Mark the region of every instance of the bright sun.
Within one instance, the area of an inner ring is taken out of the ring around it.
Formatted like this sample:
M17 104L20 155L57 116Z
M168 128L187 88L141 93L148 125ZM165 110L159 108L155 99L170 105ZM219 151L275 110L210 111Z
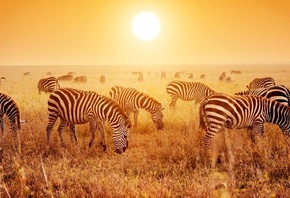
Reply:
M140 39L146 41L152 40L153 39L157 37L160 32L160 23L159 19L154 13L146 11L140 13L135 16L132 22L132 30L135 36Z

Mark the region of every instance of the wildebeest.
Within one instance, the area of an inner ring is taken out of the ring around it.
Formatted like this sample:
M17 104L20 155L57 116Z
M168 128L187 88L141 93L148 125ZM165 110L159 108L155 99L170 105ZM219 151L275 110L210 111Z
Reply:
M46 76L47 75L54 75L56 73L52 72L47 72Z
M143 73L140 73L138 77L138 81L141 82L143 82Z
M241 74L242 73L241 70L233 70L232 69L231 74Z
M74 77L71 75L65 75L58 77L58 80L61 81L69 81L73 80Z
M1 77L0 80L0 85L1 83L1 79L7 79L5 77Z
M31 72L26 72L22 75L25 76L30 76L31 74Z
M77 72L68 72L67 75L72 75L72 76L77 74L75 73Z
M174 77L179 79L180 77L180 73L178 72L176 72L174 76Z
M230 78L232 77L226 77L225 82L228 83L234 82L235 81Z
M205 74L201 74L200 79L205 79Z
M163 70L161 73L161 79L165 79L166 78L166 74Z
M74 77L74 82L81 83L86 83L87 82L87 78L84 74L83 76L79 76L75 78Z

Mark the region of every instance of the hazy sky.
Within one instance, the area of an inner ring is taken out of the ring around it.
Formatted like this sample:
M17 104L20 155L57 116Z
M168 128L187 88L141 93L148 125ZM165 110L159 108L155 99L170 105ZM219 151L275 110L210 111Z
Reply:
M109 65L114 64L118 65L177 64L241 64L250 63L273 64L290 63L290 0L284 0L159 0L146 0L142 1L136 0L0 0L0 65L56 65L67 64L79 65L92 64ZM144 10L151 11L159 16L161 23L161 33L155 40L144 42L134 37L130 27L134 15Z

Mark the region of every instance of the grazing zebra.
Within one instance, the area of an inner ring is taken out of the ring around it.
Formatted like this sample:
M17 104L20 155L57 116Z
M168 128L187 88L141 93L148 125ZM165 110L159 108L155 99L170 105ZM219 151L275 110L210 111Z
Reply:
M133 88L129 87L117 86L115 86L111 88L110 94L111 98L118 102L121 107L127 114L129 116L132 111L134 114L134 126L137 126L137 121L138 117L139 109L143 109L149 112L157 130L159 130L163 129L163 112L161 112L165 109L161 106L163 105L155 99L141 92L140 92Z
M250 91L246 91L235 93L235 95L252 95L259 96L271 99L284 104L290 106L290 91L286 86L282 85L277 85L266 88L254 89Z
M226 72L222 72L222 73L219 78L219 81L223 82L226 78Z
M115 101L107 97L99 95L97 93L90 91L85 91L69 88L60 88L51 94L48 101L49 121L46 130L48 143L50 138L50 134L57 119L60 117L60 124L58 130L61 142L63 145L63 140L62 133L64 128L69 125L76 142L77 142L75 124L84 124L90 122L91 138L89 145L91 147L94 141L97 127L101 133L101 144L106 152L106 147L104 129L103 123L106 119L110 123L113 129L113 139L117 154L118 153L123 153L128 146L128 142L127 138L128 134L128 130L131 126L129 118Z
M249 83L249 85L245 86L250 90L261 88L265 88L276 85L275 80L271 77L265 77L263 78L256 78Z
M58 82L57 78L53 77L47 77L49 78L44 78L40 79L37 86L39 91L39 94L41 94L41 91L46 93L48 92L50 93L60 88L59 82Z
M10 122L11 128L13 134L15 138L17 134L17 129L19 130L21 129L20 120L20 111L18 106L14 100L9 96L3 93L0 93L0 126L2 133L3 137L4 135L4 113L8 117Z
M213 138L223 127L231 129L234 128L239 129L248 127L252 127L252 132L251 136L253 141L256 135L264 133L264 123L267 122L275 124L279 126L282 130L284 134L290 135L290 124L289 120L290 114L290 108L287 106L275 101L270 100L270 99L257 96L231 96L224 94L213 94L203 101L201 105L199 110L200 122L200 128L206 130L206 134L204 138L205 148L209 148Z
M207 86L199 82L194 82L176 81L172 81L167 85L166 90L168 94L172 97L172 100L170 104L170 108L175 108L177 99L179 98L182 100L186 101L190 101L195 100L195 104L200 103L201 103L203 99L212 94L216 92Z

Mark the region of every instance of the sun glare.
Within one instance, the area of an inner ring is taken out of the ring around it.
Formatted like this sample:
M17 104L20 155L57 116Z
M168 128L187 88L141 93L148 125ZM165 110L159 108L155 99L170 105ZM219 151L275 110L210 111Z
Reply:
M140 13L135 16L132 22L132 30L135 36L139 39L146 41L152 40L157 37L160 32L160 20L154 13L146 11Z

